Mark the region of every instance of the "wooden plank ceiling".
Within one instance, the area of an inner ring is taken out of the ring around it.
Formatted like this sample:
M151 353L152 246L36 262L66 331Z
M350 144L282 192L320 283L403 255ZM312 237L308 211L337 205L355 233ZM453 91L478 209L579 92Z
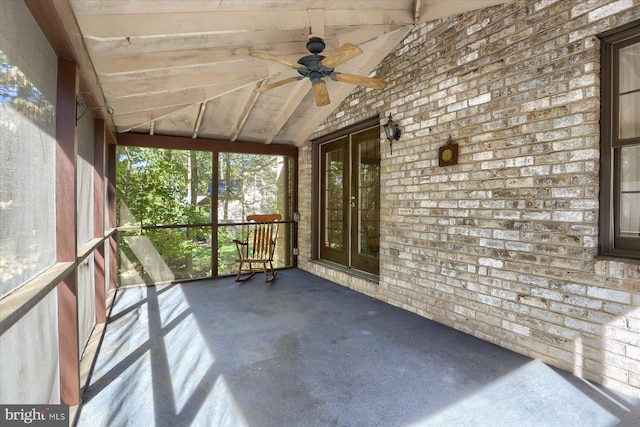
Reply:
M337 67L337 71L375 77L375 69L406 35L412 25L503 2L493 0L189 0L69 0L70 4L104 98L115 112L112 118L116 131L232 141L300 145L356 87L347 83L327 81L331 103L323 107L316 106L308 78L257 94L254 89L268 83L299 75L289 66L249 56L253 52L263 52L295 62L309 53L305 48L309 35L321 36L326 42L325 56L346 43L356 44L363 50L362 54Z

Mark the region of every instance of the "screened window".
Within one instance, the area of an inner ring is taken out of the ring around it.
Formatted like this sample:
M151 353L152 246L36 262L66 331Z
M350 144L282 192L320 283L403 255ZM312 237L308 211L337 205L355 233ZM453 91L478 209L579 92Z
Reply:
M57 58L47 44L27 44L25 35L13 34L3 28L0 34L0 239L0 297L8 294L55 263L55 182L51 177L55 176L55 108L57 73Z
M293 159L287 156L146 148L119 146L118 150L117 169L117 190L120 262L120 285L169 282L177 280L210 277L235 274L237 253L232 239L239 238L247 215L259 213L280 213L285 221L280 227L274 268L290 267L293 263L292 251L293 225L292 217Z
M640 21L617 31L608 33L603 36L602 51L602 88L601 171L600 250L604 253L636 258L640 258Z

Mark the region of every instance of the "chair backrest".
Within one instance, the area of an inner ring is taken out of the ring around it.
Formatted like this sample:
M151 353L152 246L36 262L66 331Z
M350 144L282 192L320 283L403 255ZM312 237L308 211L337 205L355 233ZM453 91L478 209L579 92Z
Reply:
M266 259L273 260L274 253L278 234L279 222L282 217L280 214L256 214L247 216L247 221L251 223L249 226L250 230L248 237L248 242L250 246L249 251L249 256L254 259Z

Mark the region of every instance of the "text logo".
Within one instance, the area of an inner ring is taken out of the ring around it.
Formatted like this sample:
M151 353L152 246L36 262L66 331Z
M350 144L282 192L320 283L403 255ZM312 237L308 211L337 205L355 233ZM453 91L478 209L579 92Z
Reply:
M69 423L69 405L0 405L0 424L7 427L20 426L53 427L68 427Z

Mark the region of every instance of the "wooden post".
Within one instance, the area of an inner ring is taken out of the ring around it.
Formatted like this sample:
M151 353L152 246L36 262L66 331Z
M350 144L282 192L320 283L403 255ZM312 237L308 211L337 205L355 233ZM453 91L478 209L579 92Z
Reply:
M56 138L57 142L56 155L56 251L58 262L76 262L77 255L76 216L76 156L77 152L76 141L76 96L79 85L79 75L76 62L59 59L58 64L57 104L56 113ZM59 346L60 383L61 403L73 406L80 404L79 346L78 341L77 266L70 274L57 285L58 301L58 324Z

